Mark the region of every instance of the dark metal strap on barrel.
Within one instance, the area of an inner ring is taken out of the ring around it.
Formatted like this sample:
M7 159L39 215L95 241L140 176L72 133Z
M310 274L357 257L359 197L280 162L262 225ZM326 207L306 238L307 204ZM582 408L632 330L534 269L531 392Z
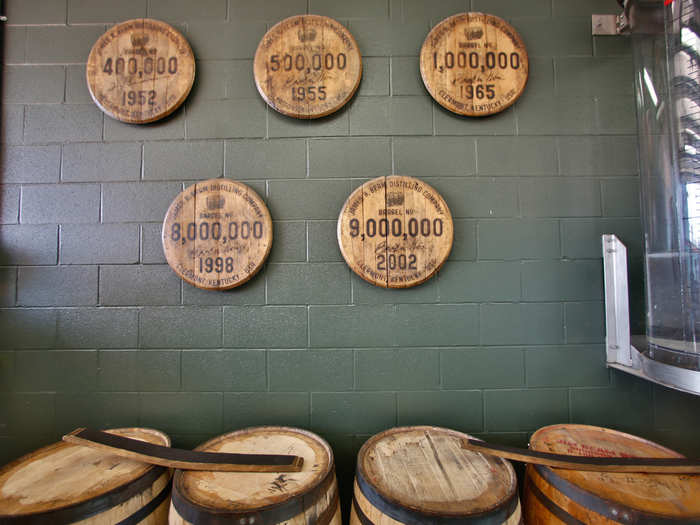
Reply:
M667 518L661 515L643 512L600 497L584 490L559 476L547 467L532 465L536 472L548 483L579 505L618 523L633 525L669 525L682 523L686 525L700 525L700 519Z
M580 521L560 507L542 492L533 480L528 476L525 481L527 488L542 505L553 515L567 525L584 525L584 523Z
M589 471L653 473L700 473L700 460L684 458L650 458L628 457L595 457L558 454L487 443L474 439L466 439L461 441L462 448L521 462L559 468Z
M508 500L504 501L502 505L492 510L476 514L454 517L423 513L398 505L386 499L373 488L363 477L358 469L356 476L357 485L365 498L376 508L393 519L409 525L500 525L508 519L516 509L519 503L517 491L515 491Z
M166 468L154 466L139 478L123 487L119 487L99 496L84 502L46 512L13 516L0 516L0 525L54 525L58 523L70 523L102 513L128 500L143 491L150 486L161 476L166 472ZM167 482L166 488L170 488L170 482Z
M94 444L109 448L116 454L124 451L136 455L126 457L173 468L202 470L259 471L299 471L303 462L303 458L291 455L267 454L251 454L207 452L178 449L91 429L80 429L64 437L65 441L87 445Z
M172 480L169 480L157 496L152 499L149 503L130 516L119 522L115 525L137 525L156 510L169 496L172 484Z

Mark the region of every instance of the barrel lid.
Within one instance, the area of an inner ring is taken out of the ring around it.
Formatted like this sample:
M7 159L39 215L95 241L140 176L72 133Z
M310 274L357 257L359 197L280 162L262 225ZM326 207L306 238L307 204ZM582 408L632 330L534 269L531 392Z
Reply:
M280 504L309 493L326 480L333 470L333 456L329 445L317 435L302 429L270 426L244 429L216 437L199 446L194 450L212 452L263 454L285 454L301 456L304 460L301 472L290 473L268 472L263 473L233 472L176 471L175 490L182 499L200 508L214 512L230 512L241 513L261 511L268 507Z
M471 436L453 430L428 426L394 428L373 436L362 447L358 456L358 481L370 487L386 502L423 515L437 515L443 517L466 517L489 512L503 505L514 497L517 483L514 471L510 463L502 459L461 448L460 441Z
M679 517L700 515L700 475L593 472L551 468L556 475L590 493L611 501L646 512ZM601 427L571 424L559 424L540 428L530 438L530 449L537 451L580 456L611 457L682 458L681 454L640 437Z
M159 20L141 18L124 21L110 28L94 44L88 56L86 67L87 86L92 99L103 112L113 118L127 123L138 124L150 123L170 115L184 102L192 88L195 76L195 57L189 44L182 34L172 26Z
M149 464L124 458L104 451L61 441L34 451L4 466L0 471L0 516L17 516L47 513L74 507L76 517L81 515L81 504L89 502L92 511L99 506L96 502L100 497L117 492L152 471L164 469ZM110 433L159 445L170 446L170 440L166 434L156 430L144 428L119 428L105 431Z

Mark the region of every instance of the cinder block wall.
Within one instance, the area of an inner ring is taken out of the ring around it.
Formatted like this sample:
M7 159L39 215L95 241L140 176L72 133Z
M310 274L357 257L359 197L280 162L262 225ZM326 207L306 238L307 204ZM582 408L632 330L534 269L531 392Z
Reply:
M190 447L213 435L250 425L281 424L310 428L328 439L336 449L343 485L348 486L357 447L371 434L394 425L436 424L463 430L494 441L524 445L533 429L558 421L598 424L630 431L695 455L700 454L700 400L604 368L600 233L617 233L631 248L636 327L641 327L641 242L632 68L627 38L591 38L590 14L617 12L615 0L9 0L6 6L3 82L0 241L0 464L80 426L153 426L171 434L176 445ZM442 192L455 218L456 237L452 254L437 278L411 290L389 291L370 286L354 276L342 260L335 239L336 219L345 197L365 179L392 173L421 177ZM244 181L266 199L275 222L274 248L266 267L248 284L226 293L200 291L180 281L165 263L158 233L167 207L184 185L220 175ZM417 54L429 28L444 17L469 9L490 12L508 19L522 35L530 53L531 77L525 93L512 109L492 118L464 119L442 110L428 95L420 82ZM174 23L188 37L197 58L197 84L184 106L164 122L141 126L124 125L103 115L86 92L84 64L92 44L113 23L144 15ZM332 16L348 26L361 46L365 71L357 96L340 113L314 122L289 119L266 107L254 88L251 58L265 30L283 17L308 12Z

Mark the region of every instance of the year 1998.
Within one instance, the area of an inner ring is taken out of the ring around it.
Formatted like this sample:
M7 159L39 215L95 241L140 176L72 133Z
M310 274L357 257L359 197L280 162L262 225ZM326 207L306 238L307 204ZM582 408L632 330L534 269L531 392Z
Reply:
M234 269L234 261L232 257L214 257L216 258L209 257L205 258L199 257L199 273L213 273L211 272L221 273L225 272L230 274Z

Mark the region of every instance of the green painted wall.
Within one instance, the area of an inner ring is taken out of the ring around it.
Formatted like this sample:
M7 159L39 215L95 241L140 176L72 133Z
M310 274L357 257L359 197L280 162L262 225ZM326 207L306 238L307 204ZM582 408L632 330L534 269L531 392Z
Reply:
M626 38L592 38L589 14L618 11L615 0L197 0L9 0L4 48L0 220L0 464L79 426L155 426L173 435L175 445L190 447L213 435L249 425L284 424L310 428L328 439L336 449L343 486L348 486L357 448L369 435L391 426L423 423L452 427L498 442L526 444L530 432L543 425L564 422L600 424L633 432L700 456L700 400L604 368L600 233L616 233L631 247L635 326L641 326L641 242L632 71L629 42ZM371 287L349 272L335 242L335 221L345 197L365 179L392 173L419 176L442 192L455 217L456 240L451 256L438 277L412 290L389 291ZM204 292L181 282L166 266L158 235L167 206L184 185L221 175L245 181L265 197L275 221L275 243L269 262L253 281L228 293ZM510 111L488 119L462 119L439 108L420 85L417 54L428 29L442 18L469 8L505 16L522 33L531 57L531 79L524 95ZM183 29L197 56L197 84L183 108L163 123L130 127L103 116L88 96L83 65L93 43L110 24L143 15L166 20ZM267 108L254 89L251 57L265 29L285 16L307 12L334 16L351 29L364 56L365 75L356 98L341 112L317 121L292 120Z

